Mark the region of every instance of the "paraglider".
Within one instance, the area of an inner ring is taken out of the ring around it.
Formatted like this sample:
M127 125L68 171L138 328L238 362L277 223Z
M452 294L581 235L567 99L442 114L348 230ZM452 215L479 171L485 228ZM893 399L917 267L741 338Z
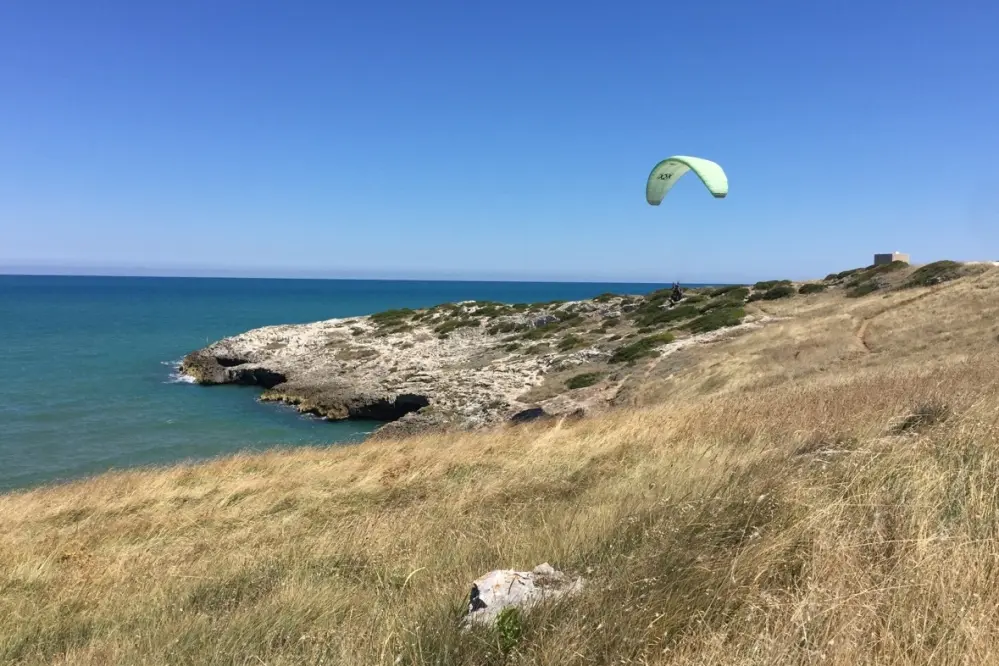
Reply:
M648 204L656 206L660 204L675 182L689 171L694 172L715 198L724 198L728 192L728 181L725 173L721 166L714 162L703 158L677 155L668 158L658 163L653 169L648 178L646 190L646 196Z

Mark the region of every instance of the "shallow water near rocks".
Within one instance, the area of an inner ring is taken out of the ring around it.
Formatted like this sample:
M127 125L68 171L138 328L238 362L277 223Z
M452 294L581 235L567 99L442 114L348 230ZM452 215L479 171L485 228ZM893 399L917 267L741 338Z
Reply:
M176 372L176 364L183 355L218 339L261 326L357 316L397 307L428 307L444 302L477 299L512 303L589 298L605 292L644 293L665 286L649 284L242 279L0 276L0 492L74 478L109 470L203 459L244 450L262 450L280 446L327 445L362 441L378 424L371 422L332 423L299 415L289 407L256 401L257 389L233 386L203 387L192 384Z

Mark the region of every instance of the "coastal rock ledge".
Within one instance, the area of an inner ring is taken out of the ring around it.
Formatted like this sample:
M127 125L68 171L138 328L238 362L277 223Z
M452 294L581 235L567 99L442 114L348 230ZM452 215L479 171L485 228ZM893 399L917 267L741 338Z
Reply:
M360 419L386 422L373 437L388 437L430 431L479 428L504 422L519 423L537 415L577 417L609 402L626 381L670 346L681 347L699 337L683 327L697 321L702 336L705 316L719 320L718 329L744 328L742 301L723 301L706 293L695 299L702 307L669 302L668 293L656 292L645 297L608 295L585 301L509 305L487 302L447 304L424 310L395 310L364 317L328 320L307 324L268 326L223 339L184 357L179 370L203 385L238 384L262 387L261 400L284 402L305 413L331 420Z

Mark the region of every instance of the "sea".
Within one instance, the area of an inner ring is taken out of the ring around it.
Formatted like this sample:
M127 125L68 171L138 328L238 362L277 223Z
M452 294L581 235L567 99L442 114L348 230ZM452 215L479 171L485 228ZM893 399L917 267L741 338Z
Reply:
M462 300L489 300L509 303L583 299L607 292L639 294L668 286L660 284L201 278L99 277L0 275L0 493L76 479L110 470L165 465L235 453L293 446L343 446L362 441L379 424L367 422L330 422L300 415L289 407L256 401L258 388L234 386L199 387L177 372L178 362L186 354L219 339L265 325L290 324L363 315L398 307L418 308Z

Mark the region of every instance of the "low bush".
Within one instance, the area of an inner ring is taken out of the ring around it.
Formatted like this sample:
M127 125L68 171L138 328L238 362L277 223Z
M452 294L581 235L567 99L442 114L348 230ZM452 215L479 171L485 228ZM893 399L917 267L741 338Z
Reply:
M564 337L558 344L558 350L564 352L569 351L583 345L586 342L581 338L571 334Z
M819 283L809 283L801 286L798 290L798 294L806 295L820 293L826 290L827 285Z
M865 296L874 292L880 289L880 286L878 282L874 280L870 280L849 287L845 295L849 298L857 298Z
M720 296L713 298L699 308L701 313L706 313L715 309L740 306L744 304L750 294L750 290L746 287L739 287L739 288L731 290Z
M693 333L702 333L711 331L740 324L745 315L745 311L743 307L737 306L730 306L712 310L685 324L683 327Z
M655 354L655 348L664 345L671 343L675 338L671 333L663 333L642 338L635 342L622 346L615 350L610 359L610 363L630 363L643 357L649 356Z
M743 285L726 285L724 286L718 287L711 289L708 293L708 297L715 298L727 294L737 290L741 290L745 289L748 295L748 289Z
M794 288L789 284L780 284L766 290L762 295L762 300L775 300L792 296L795 292Z
M948 260L942 260L925 265L916 270L906 281L902 286L906 288L921 287L929 286L954 279L960 276L960 264L956 262Z
M408 308L399 308L385 311L373 314L369 317L370 321L380 327L394 325L402 322L414 315L415 311Z
M597 372L590 372L576 375L566 380L565 384L567 388L571 390L588 387L593 385L600 381L602 374Z
M774 288L780 285L791 285L791 280L770 280L768 281L761 281L754 284L753 289L757 291L766 291Z
M450 319L436 326L434 330L439 336L444 336L458 329L463 328L479 327L481 324L480 320L472 318L468 318L464 319Z
M669 309L658 306L636 310L632 315L636 324L642 327L653 327L693 317L700 313L699 309L693 305L685 304Z

